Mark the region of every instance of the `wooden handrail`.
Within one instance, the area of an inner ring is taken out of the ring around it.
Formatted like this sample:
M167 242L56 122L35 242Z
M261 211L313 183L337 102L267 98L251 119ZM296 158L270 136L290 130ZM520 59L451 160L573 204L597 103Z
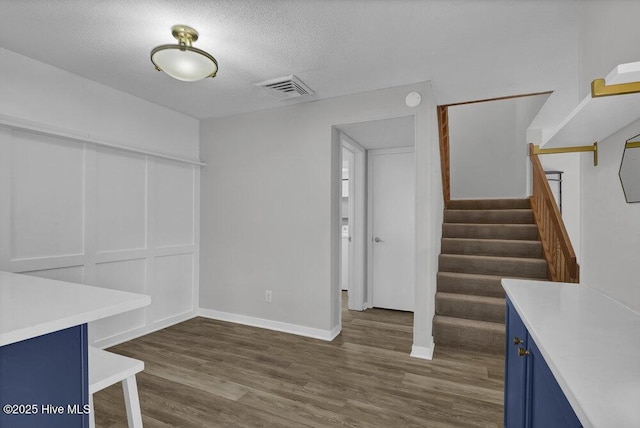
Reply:
M440 151L441 169L444 206L446 208L450 200L450 164L449 137L448 114L448 105L442 105L437 107L438 118L439 140Z
M568 282L575 283L579 282L579 267L576 256L554 197L537 154L534 153L534 147L531 143L529 154L532 165L532 176L533 189L530 201L548 265L551 281Z

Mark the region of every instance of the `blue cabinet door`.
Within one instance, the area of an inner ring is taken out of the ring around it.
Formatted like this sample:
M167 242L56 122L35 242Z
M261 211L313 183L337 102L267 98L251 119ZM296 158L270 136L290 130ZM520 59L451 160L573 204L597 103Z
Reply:
M506 322L505 391L504 406L505 412L504 423L506 428L565 428L582 427L580 422L541 353L534 340L530 337L526 328L511 302L507 298L506 313ZM520 342L515 344L514 339Z
M519 355L519 348L527 350L528 333L524 324L513 307L510 301L507 300L506 311L506 318L507 322L506 327L505 384L504 407L504 423L506 428L521 428L525 426L526 407L527 357Z
M529 386L530 390L529 408L527 418L529 422L528 427L535 428L565 428L582 427L580 422L557 381L544 359L534 341L529 339L529 348L530 354L527 358L528 362L531 366Z
M85 324L0 347L0 403L3 407L0 417L0 427L15 428L81 428L88 427L88 376L87 353L87 326Z

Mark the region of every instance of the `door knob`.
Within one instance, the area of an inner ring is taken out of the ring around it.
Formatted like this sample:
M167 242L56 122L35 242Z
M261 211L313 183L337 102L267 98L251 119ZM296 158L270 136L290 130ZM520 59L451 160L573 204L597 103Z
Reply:
M375 237L374 240L376 243L383 242L383 240L378 237Z
M517 345L523 343L523 340L519 339L521 338L515 337L514 338L514 345Z
M528 356L530 355L530 351L522 348L518 348L518 356L522 357L524 356Z

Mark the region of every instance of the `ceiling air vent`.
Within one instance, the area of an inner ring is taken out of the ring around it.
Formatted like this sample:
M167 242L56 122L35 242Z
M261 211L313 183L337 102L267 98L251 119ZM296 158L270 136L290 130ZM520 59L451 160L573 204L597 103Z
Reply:
M284 100L314 94L313 91L294 75L290 75L283 77L272 79L257 83L255 85L264 89L274 97L279 100Z

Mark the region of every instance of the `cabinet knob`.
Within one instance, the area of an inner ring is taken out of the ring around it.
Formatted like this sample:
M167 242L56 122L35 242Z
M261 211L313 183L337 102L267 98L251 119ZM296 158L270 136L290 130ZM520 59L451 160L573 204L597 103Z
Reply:
M530 351L522 348L518 348L518 355L519 357L528 356L530 355Z
M520 338L516 337L514 337L513 341L515 346L516 345L523 343L523 342Z

